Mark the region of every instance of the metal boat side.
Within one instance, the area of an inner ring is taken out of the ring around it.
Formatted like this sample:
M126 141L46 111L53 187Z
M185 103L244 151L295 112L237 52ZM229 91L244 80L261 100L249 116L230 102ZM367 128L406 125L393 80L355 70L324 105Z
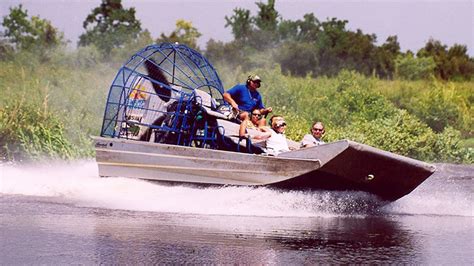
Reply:
M316 159L286 158L223 151L181 146L111 138L94 137L96 152L96 158L99 168L99 176L116 176L165 181L237 185L264 185L278 182L316 170L320 167L320 161Z
M409 193L435 172L435 166L427 163L378 149L370 146L347 140L344 140L336 142L322 145L281 154L280 157L291 158L318 158L321 162L321 167L300 177L294 179L281 182L274 185L279 187L296 189L301 188L313 188L335 190L361 190L375 194L386 200L395 200Z

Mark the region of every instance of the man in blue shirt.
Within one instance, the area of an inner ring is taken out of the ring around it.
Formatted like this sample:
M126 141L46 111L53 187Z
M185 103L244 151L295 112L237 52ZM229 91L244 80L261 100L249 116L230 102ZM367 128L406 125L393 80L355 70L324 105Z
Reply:
M239 84L230 89L226 92L223 95L224 100L228 102L237 113L238 111L238 117L241 121L249 118L249 114L253 108L259 108L262 115L266 115L272 111L272 107L265 108L263 104L261 95L257 90L260 86L261 80L259 76L255 75L250 75L247 80L246 84ZM266 123L263 118L262 124Z

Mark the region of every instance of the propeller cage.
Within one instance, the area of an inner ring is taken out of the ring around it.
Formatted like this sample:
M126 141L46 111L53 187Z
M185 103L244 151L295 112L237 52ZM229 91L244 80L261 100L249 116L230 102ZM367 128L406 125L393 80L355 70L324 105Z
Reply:
M101 132L101 136L184 145L215 145L217 133L217 126L209 122L205 117L204 106L214 109L223 104L223 85L212 65L198 52L182 44L163 43L156 45L150 45L136 53L119 70L110 88L107 100Z

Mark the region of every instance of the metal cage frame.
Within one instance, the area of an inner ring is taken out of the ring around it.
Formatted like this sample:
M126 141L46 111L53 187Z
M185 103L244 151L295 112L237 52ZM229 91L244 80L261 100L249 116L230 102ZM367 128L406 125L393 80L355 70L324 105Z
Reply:
M210 97L209 108L215 108L219 104L224 104L223 97L224 89L221 81L216 71L210 62L197 51L182 44L161 43L147 46L133 55L119 70L110 87L104 112L101 134L104 137L133 139L149 141L154 138L154 142L163 142L160 137L173 135L171 143L179 145L192 146L194 141L199 141L199 146L205 146L216 147L218 130L216 125L210 125L208 120L202 121L202 107L205 101L202 96L202 92ZM203 91L197 94L197 90Z

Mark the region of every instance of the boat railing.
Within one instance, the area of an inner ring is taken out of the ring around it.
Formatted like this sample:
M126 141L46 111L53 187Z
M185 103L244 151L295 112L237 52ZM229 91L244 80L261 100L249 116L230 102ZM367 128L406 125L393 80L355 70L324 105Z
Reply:
M242 146L241 143L244 139L246 143L245 145L246 151L248 153L253 153L252 150L252 143L250 138L240 137L239 136L239 140L237 144L237 151L240 152L240 147Z

